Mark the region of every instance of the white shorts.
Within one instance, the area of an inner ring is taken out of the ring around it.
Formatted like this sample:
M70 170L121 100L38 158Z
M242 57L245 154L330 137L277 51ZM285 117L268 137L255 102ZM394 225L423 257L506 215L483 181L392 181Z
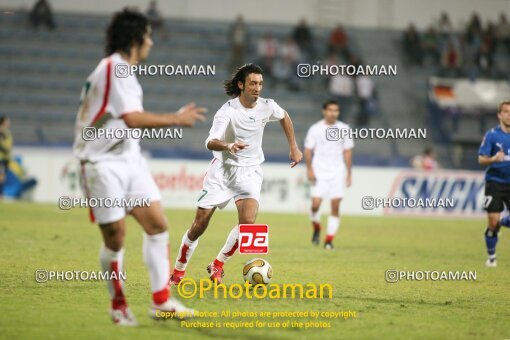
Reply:
M263 177L262 169L260 165L242 167L225 164L215 158L210 164L204 179L203 186L197 201L197 206L201 208L208 209L215 207L222 209L228 204L232 198L236 201L240 199L251 198L259 201Z
M152 202L161 200L161 195L144 158L141 157L133 161L102 161L95 163L85 163L81 165L80 182L84 195L88 198L138 199L148 199ZM123 219L132 208L126 207L93 207L91 219L95 219L98 224L105 224L114 222Z
M328 199L343 198L345 189L346 175L340 175L334 177L325 179L317 178L315 184L311 186L311 197L316 197Z

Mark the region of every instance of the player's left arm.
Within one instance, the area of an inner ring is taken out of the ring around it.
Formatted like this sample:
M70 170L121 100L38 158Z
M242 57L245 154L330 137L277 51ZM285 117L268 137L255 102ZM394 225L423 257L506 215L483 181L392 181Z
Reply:
M352 148L343 151L344 159L346 166L347 171L346 182L346 186L349 187L351 186L352 182L351 170L352 168Z
M295 138L295 135L292 121L290 117L287 112L284 112L284 117L280 120L280 124L287 138L290 148L290 152L289 156L291 160L291 169L295 166L302 160L303 156L302 152L300 151Z

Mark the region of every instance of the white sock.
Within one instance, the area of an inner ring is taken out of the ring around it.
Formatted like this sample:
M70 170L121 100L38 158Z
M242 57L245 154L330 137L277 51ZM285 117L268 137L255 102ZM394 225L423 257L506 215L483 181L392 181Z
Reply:
M334 236L339 228L340 224L340 217L330 215L329 217L328 215L327 230L327 235L330 236Z
M168 230L164 232L159 234L151 235L144 233L143 242L143 255L145 263L148 267L151 285L151 289L153 293L160 292L168 288L170 270L168 248L168 241L169 235Z
M123 266L124 248L116 252L108 248L103 244L100 250L100 262L103 272L111 273L115 271L117 272L117 277L121 277L118 274L123 271ZM119 305L125 304L125 300L124 295L122 289L124 283L123 280L108 280L106 281L109 294L112 300L113 305Z
M310 211L310 220L313 222L320 223L320 221L321 215L319 209L318 211L314 213L315 212Z
M225 244L219 253L216 259L224 263L233 256L238 247L238 240L239 236L238 229L238 225L237 225L235 226L234 226L229 235Z
M181 271L184 271L192 256L192 255L198 244L199 239L192 241L188 238L188 229L185 233L182 239L181 245L178 252L174 268Z

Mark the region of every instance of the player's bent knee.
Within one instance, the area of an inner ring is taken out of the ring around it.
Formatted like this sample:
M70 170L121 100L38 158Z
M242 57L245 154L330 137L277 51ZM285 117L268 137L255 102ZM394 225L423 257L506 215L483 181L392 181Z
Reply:
M150 225L150 227L146 229L147 234L152 235L154 235L162 233L166 231L167 231L167 223L162 221L160 222L154 223Z
M100 225L101 230L103 234L104 243L107 248L114 251L118 251L122 249L124 242L125 233L125 229L119 225L111 224Z

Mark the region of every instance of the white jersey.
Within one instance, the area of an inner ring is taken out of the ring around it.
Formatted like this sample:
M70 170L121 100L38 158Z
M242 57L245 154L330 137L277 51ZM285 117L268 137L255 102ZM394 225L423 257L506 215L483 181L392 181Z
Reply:
M344 138L332 138L333 134L327 137L328 129L334 130L338 129L338 137L342 136L341 130L350 129L348 125L339 121L332 125L328 125L323 119L310 127L305 138L305 148L313 150L312 167L317 178L320 179L327 179L344 174L346 167L343 152L354 147L353 139L348 136Z
M217 112L214 117L213 124L208 137L205 143L207 148L208 141L215 139L221 140L227 143L240 142L250 145L248 147L233 154L227 151L225 152L213 151L214 157L227 164L238 166L251 166L261 164L264 160L264 154L262 148L262 141L264 129L267 122L280 120L284 118L285 112L276 102L271 99L258 98L254 108L246 108L240 102L239 98L235 98L225 103Z
M110 130L128 128L121 116L130 113L143 111L142 99L143 95L142 89L135 75L129 75L125 77L115 76L119 73L117 69L129 64L118 53L114 53L100 62L96 68L89 76L82 91L80 108L77 115L75 126L75 138L73 148L74 154L81 160L93 162L105 160L122 159L130 159L140 155L139 139L129 138L130 134L117 134L122 138L118 139L111 135L92 139L83 137L83 129L92 128Z

